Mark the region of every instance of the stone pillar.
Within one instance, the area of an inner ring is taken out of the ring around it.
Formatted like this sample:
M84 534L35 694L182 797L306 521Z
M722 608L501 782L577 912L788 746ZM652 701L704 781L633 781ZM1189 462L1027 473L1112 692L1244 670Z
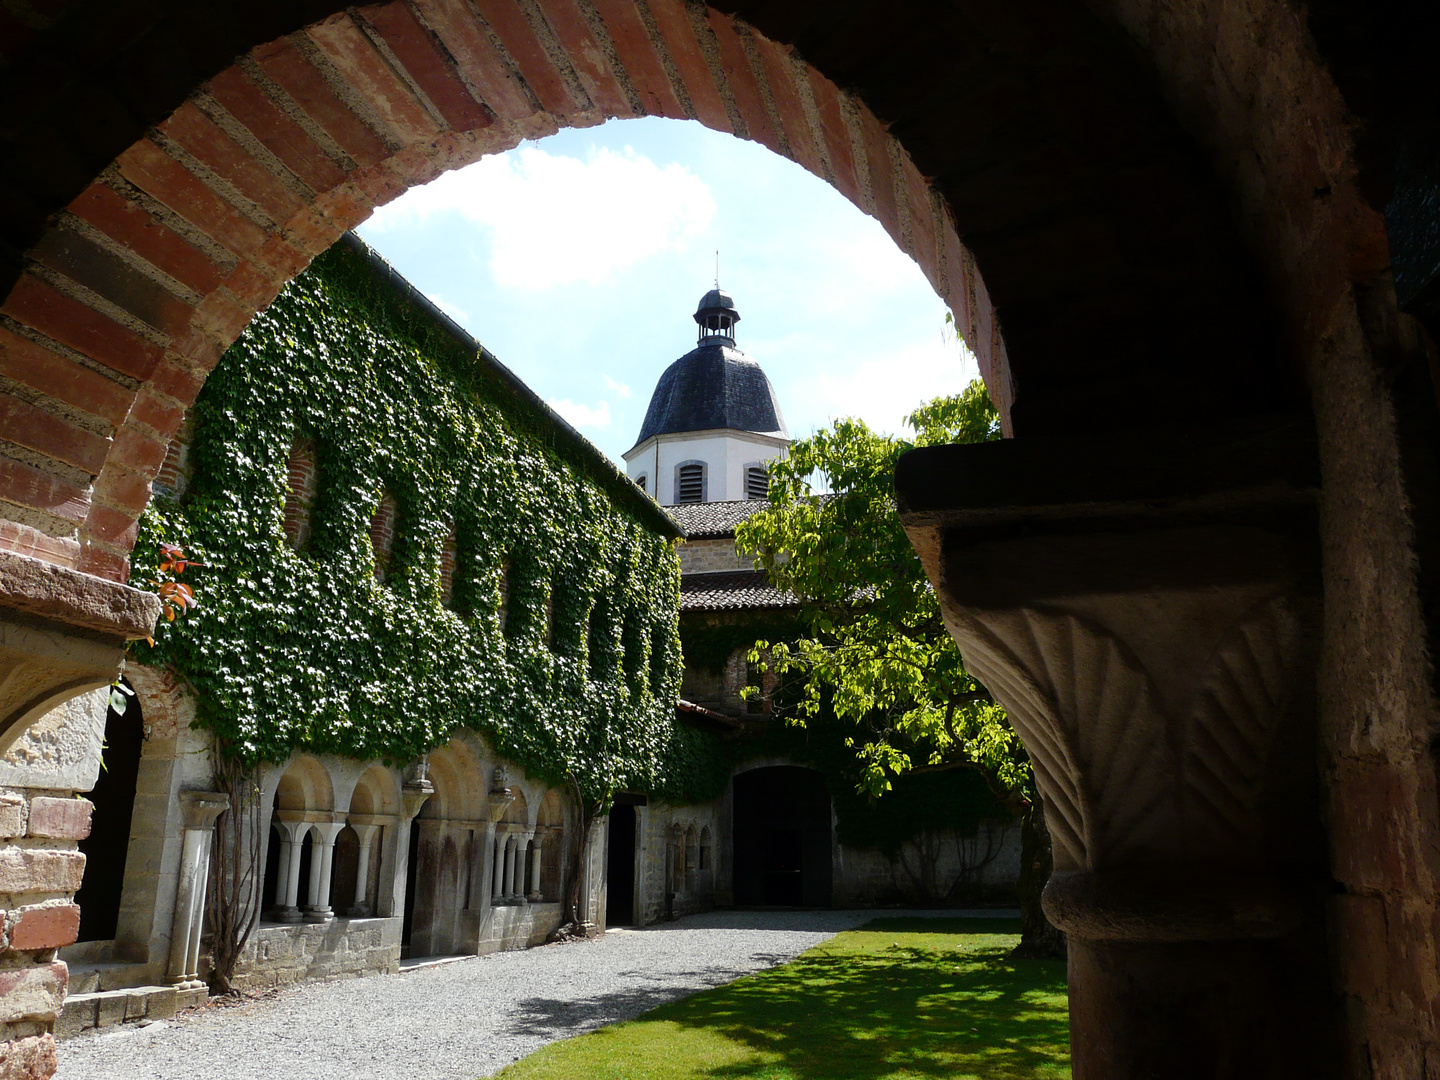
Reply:
M541 898L541 849L544 837L538 832L533 834L530 846L529 865L529 880L528 899L537 903Z
M300 820L288 820L278 817L275 823L281 832L282 840L280 867L274 913L276 921L284 923L298 923L302 919L299 903L300 868L304 838L310 827L310 823Z
M491 865L494 856L495 822L486 820L477 823L478 827L474 850L473 883L471 891L471 910L483 909L489 903L493 901L494 892L493 869Z
M181 791L178 796L181 807L183 838L167 975L169 982L183 989L199 988L205 985L198 977L199 953L215 820L229 807L229 796L221 793L198 791Z
M352 917L368 917L373 913L368 885L371 849L374 838L380 827L380 823L369 820L358 820L361 815L351 815L348 821L356 833L358 840L358 853L355 898L345 913Z
M505 883L504 894L507 899L513 901L517 899L516 873L518 856L519 835L511 834L507 839L504 868L505 872Z
M339 822L317 823L312 826L315 833L308 894L309 903L303 919L308 922L327 922L335 917L330 905L330 893L335 839L345 826L344 820Z
M944 618L970 670L1006 710L1034 765L1053 845L1055 871L1044 895L1046 914L1068 937L1074 1080L1210 1080L1241 1075L1257 1080L1335 1076L1339 1020L1323 968L1304 958L1323 956L1325 865L1317 792L1314 652L1319 607L1315 445L1302 429L1257 426L1235 434L1151 434L1086 442L1033 440L922 449L902 457L895 479L903 521L941 602Z
M496 835L493 847L491 880L492 884L491 892L492 904L501 901L504 895L505 869L505 852L509 836L504 826L496 826Z

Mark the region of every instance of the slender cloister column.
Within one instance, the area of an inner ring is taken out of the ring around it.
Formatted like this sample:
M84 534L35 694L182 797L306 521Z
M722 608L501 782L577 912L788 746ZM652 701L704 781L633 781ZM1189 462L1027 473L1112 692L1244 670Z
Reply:
M968 668L1006 710L1034 765L1053 848L1054 871L1043 896L1046 915L1067 935L1074 1080L1222 1080L1305 1080L1335 1076L1340 1019L1323 965L1327 867L1317 792L1316 653L1319 619L1316 450L1312 433L1296 422L1253 423L1229 431L1136 434L1049 442L1042 438L915 450L901 458L895 479L902 517Z
M543 842L543 834L538 831L532 835L529 860L529 881L528 898L533 902L538 902L541 898L541 850Z
M361 820L362 815L351 815L348 820L351 827L355 830L358 840L358 849L355 896L351 905L345 913L352 917L368 917L374 912L370 901L369 878L371 849L374 838L381 826L377 821Z
M520 861L520 837L516 834L511 834L505 847L505 899L513 901L517 899L518 893L516 886L516 866Z
M310 827L309 823L301 820L288 820L281 818L275 822L282 834L281 873L277 883L276 905L274 915L277 922L294 923L300 922L302 917L299 904L300 869L303 851L303 840Z
M200 946L211 852L216 818L229 807L229 796L222 793L183 790L178 796L181 807L183 835L182 852L171 937L171 945L167 975L169 982L183 990L205 986L198 976Z
M335 918L330 903L331 878L335 840L346 824L342 821L316 823L312 826L315 836L313 844L309 890L309 903L303 919L308 922L325 922Z
M473 878L471 889L471 909L481 909L494 899L494 883L486 874L493 871L490 865L493 860L495 827L494 821L485 820L478 823L478 831L474 847L474 865L471 871Z
M505 853L508 841L508 833L504 826L496 826L496 835L493 847L491 881L492 879L492 904L501 901L504 894L505 872Z

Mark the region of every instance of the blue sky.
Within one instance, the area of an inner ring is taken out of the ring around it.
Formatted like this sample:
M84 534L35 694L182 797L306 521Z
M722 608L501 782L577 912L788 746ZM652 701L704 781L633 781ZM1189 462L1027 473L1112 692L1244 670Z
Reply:
M695 345L695 304L714 281L716 249L720 251L720 280L741 310L736 343L762 365L776 389L792 437L800 437L840 416L858 416L880 430L899 431L902 417L924 399L959 390L978 373L974 359L947 330L944 306L919 270L880 227L822 180L760 146L686 122L646 118L566 131L441 177L381 208L358 232L615 461L633 444L656 381L666 366Z

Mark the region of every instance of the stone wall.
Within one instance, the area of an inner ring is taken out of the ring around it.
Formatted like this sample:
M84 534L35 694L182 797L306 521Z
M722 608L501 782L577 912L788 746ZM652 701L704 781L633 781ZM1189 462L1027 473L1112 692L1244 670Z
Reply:
M238 965L235 985L247 991L304 982L342 979L397 972L399 967L402 918L340 918L324 923L306 923L291 925L263 924L254 930Z
M97 690L75 698L48 714L24 733L0 762L0 932L0 1077L48 1076L55 1068L54 1026L64 1000L69 980L67 963L57 958L57 949L74 942L79 926L79 910L72 900L81 883L85 860L76 843L89 834L92 805L75 793L93 788L100 764L108 690Z
M734 537L722 538L707 538L686 540L678 549L682 574L756 570L754 556L744 556L736 554Z
M481 919L479 942L476 953L480 955L501 951L527 948L543 944L552 932L558 928L563 920L563 905L559 902L533 902L522 904L496 905L489 907Z
M879 850L835 844L833 867L833 904L838 907L920 906L1013 901L1020 868L1020 832L1018 824L994 821L983 824L974 837L966 837L950 831L924 835L903 845L893 859Z

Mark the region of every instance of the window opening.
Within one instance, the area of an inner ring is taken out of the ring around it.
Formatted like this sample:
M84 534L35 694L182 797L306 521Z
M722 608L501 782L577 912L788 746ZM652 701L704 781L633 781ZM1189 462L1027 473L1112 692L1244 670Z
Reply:
M370 537L374 558L374 577L379 582L384 584L391 575L391 565L394 546L398 507L396 501L389 491L382 489L380 500L370 524Z
M292 549L302 552L308 544L312 531L311 517L317 489L317 465L315 444L311 439L299 438L292 446L287 465L287 481L283 523L283 528Z
M507 556L501 559L499 570L498 581L497 615L499 628L502 634L507 634L509 629L508 615L509 611L510 588L513 566L512 560Z
M648 493L647 488L647 476L642 474L635 481L635 482L641 491Z
M678 473L676 503L698 503L704 501L704 465L699 463L692 463L679 466Z
M764 676L759 663L746 660L746 687L755 689L756 693L746 698L745 704L747 713L754 714L761 714L769 712L769 703L764 694Z
M746 468L746 498L751 499L766 499L768 495L768 470L762 466L751 466Z
M439 560L439 575L440 599L442 606L449 608L453 606L455 574L458 548L456 530L452 523L449 527L440 549Z

